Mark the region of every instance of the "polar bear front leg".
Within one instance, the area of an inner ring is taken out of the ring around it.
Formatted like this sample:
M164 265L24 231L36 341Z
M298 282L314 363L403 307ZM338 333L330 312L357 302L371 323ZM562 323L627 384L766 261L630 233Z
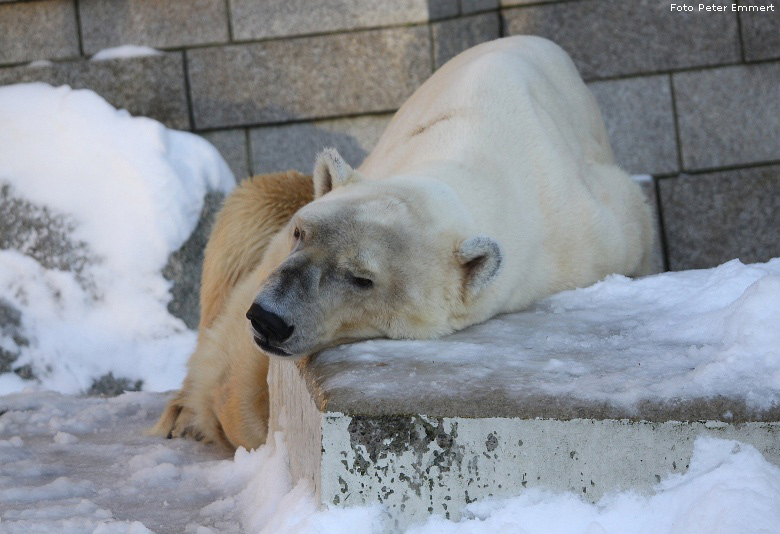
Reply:
M256 448L265 443L268 431L269 403L269 393L267 383L268 357L255 349L248 357L232 362L226 378L221 384L215 399L215 413L225 437L233 448L242 446L248 449Z

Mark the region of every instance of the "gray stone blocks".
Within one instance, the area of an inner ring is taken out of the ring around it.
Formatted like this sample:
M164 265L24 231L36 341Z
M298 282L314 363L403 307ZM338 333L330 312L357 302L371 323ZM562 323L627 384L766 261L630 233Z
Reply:
M67 84L75 89L90 88L116 107L126 109L132 114L152 117L172 128L190 129L184 80L184 67L181 53L159 55L101 61L79 61L58 63L37 67L24 66L0 70L0 85L40 81L57 86Z
M259 174L294 169L309 175L313 169L316 154L324 148L333 147L337 149L349 164L356 168L374 147L393 115L384 115L292 124L282 126L257 128L250 131L254 172Z
M394 110L431 74L430 39L427 27L401 28L266 42L237 46L195 49L187 52L195 128L208 128L281 122L285 121Z
M52 59L73 57L79 54L78 32L76 24L76 15L73 1L51 0L43 0L34 2L14 3L0 5L0 64L10 64L42 59Z
M126 44L143 45L161 48L220 43L227 42L229 37L227 14L224 0L167 0L163 2L155 0L81 0L79 4L84 50L86 54L92 54L102 49Z
M252 175L248 154L249 154L247 143L247 132L243 129L231 129L210 132L202 134L203 137L216 147L232 171L237 182L251 175Z
M433 24L433 48L435 68L438 68L461 52L480 43L496 39L500 36L500 22L498 12L448 20Z
M684 169L706 169L739 164L777 161L780 156L780 62L756 65L746 65L674 74L672 78L676 99L683 165Z
M780 11L780 7L775 6L775 12L740 12L739 16L741 24L744 55L747 61L780 58ZM740 6L767 6L766 0L741 0Z
M609 81L593 82L589 84L602 112L609 137L617 162L630 173L656 175L678 172L678 155L670 81L667 75Z
M583 0L576 2L555 3L503 10L506 35L533 34L549 38L562 46L571 56L585 79L594 79L641 73L648 73L740 61L740 51L736 13L684 13L670 12L668 1ZM714 3L726 4L729 0L719 0Z
M238 40L261 39L290 36L327 33L340 31L427 22L428 20L458 14L458 0L404 0L389 2L382 0L321 0L314 2L306 0L232 0L230 4L234 36Z
M556 2L561 0L500 0L501 7L508 7L525 5L532 4L536 4L548 2Z
M771 166L660 180L660 193L670 266L671 270L710 268L737 257L745 263L766 261L780 254L780 166Z
M499 0L461 0L461 14L466 15L483 11L497 9L499 6Z

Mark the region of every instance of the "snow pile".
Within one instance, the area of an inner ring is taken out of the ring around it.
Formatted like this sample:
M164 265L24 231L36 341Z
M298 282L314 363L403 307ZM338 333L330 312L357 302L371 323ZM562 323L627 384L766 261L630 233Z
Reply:
M166 440L141 436L163 407L167 396L157 393L129 393L109 399L71 397L49 392L15 394L0 398L0 410L7 410L0 421L0 530L5 534L36 532L179 532L197 534L315 533L319 534L376 533L392 530L386 514L380 505L342 509L335 507L318 511L310 482L292 482L287 466L287 453L282 434L278 432L266 445L254 451L238 450L232 458L192 440ZM732 441L702 438L696 441L688 472L666 476L649 496L626 492L610 494L594 505L571 493L554 493L531 489L514 498L471 503L458 523L435 517L408 529L409 534L487 533L646 534L693 534L780 533L780 468L768 463L754 447Z
M0 348L21 354L15 365L30 364L42 387L72 393L85 390L93 378L112 372L120 376L144 380L144 389L163 390L180 386L186 360L194 345L195 335L167 311L170 284L160 274L170 254L181 246L196 226L207 190L228 191L235 179L217 151L207 142L192 134L168 130L155 120L131 117L125 110L116 110L92 91L33 84L0 87L0 179L5 201L22 211L36 209L50 221L49 227L27 229L27 243L15 244L18 250L0 250L0 293L5 305L20 311L24 343L0 331ZM11 373L0 375L0 392L16 391L29 384ZM39 245L48 239L58 247L56 262L41 252Z
M315 364L323 367L325 391L343 393L343 397L395 402L398 396L418 402L428 398L455 406L488 391L499 392L511 404L535 398L577 399L573 404L607 404L633 415L642 401L660 402L725 396L758 412L780 404L780 258L765 263L746 265L734 260L712 269L665 273L634 280L615 274L590 287L560 293L540 302L527 312L504 315L433 342L374 340L332 349L320 355ZM346 372L326 373L328 364Z

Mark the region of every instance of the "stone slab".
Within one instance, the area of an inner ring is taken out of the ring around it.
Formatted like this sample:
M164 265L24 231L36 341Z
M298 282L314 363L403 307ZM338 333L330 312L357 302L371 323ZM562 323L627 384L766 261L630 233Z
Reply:
M500 6L505 7L519 6L531 4L538 4L550 2L557 2L561 0L500 0Z
M627 171L634 174L648 174L655 175L679 172L677 144L670 81L669 77L665 75L596 82L589 83L589 87L595 96L601 110L616 160Z
M131 114L152 117L172 128L189 130L190 126L184 80L183 58L180 53L168 54L93 62L89 61L65 62L36 67L26 66L0 69L0 85L35 82L42 82L57 86L66 84L76 89L90 88L116 107L127 109Z
M563 47L572 57L585 79L595 79L642 73L648 73L740 61L741 57L736 13L684 13L670 12L668 1L582 0L505 9L501 12L505 22L505 35L532 34L549 38ZM732 0L715 0L716 4L729 5Z
M780 165L665 179L660 180L660 201L662 206L670 269L679 270L712 267L737 257L744 263L763 262L780 255Z
M484 42L496 39L500 36L500 22L498 12L458 18L432 24L434 62L435 68L439 68L446 62L467 49Z
M250 139L253 167L257 174L294 169L306 174L311 174L314 166L315 156L324 148L335 147L349 164L357 168L375 145L392 117L388 114L383 115L301 123L280 126L256 128L250 131Z
M672 79L675 97L684 170L706 169L750 163L778 161L780 155L780 62L755 65L747 65L673 74Z
M221 43L229 41L227 13L224 0L167 0L163 2L156 0L79 0L79 7L84 53L91 54L103 49L128 44L148 46L158 48L166 48Z
M420 23L445 16L457 15L458 10L458 0L405 0L390 2L379 0L322 0L315 2L304 0L231 0L230 7L235 40L261 39L337 32L341 31Z
M489 10L497 9L499 6L499 0L461 0L461 14L466 15Z
M9 64L42 59L55 59L79 56L79 45L74 2L70 0L39 0L41 1L8 4L0 5L0 64Z
M254 174L251 170L247 142L247 132L243 129L231 129L214 131L200 134L207 140L215 146L227 163L233 173L236 180L238 182Z
M743 49L746 61L780 58L780 7L775 5L775 12L740 12L739 16L741 24ZM768 6L767 0L741 0L740 6Z
M273 123L395 110L431 75L430 37L428 27L406 27L392 29L293 39L224 47L195 49L187 52L195 124L197 128L212 128Z

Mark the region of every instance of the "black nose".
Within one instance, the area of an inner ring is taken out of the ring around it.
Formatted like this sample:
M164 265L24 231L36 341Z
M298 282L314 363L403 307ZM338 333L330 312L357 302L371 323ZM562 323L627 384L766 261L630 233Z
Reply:
M294 330L294 326L288 324L279 316L265 309L257 303L253 303L246 314L251 323L253 328L270 342L280 343L290 338Z

